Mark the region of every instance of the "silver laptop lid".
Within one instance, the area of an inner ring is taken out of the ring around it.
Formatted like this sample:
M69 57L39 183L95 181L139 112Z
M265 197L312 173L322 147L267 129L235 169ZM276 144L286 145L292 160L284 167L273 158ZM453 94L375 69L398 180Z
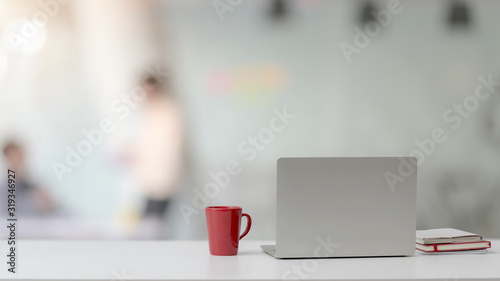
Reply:
M389 256L413 254L415 247L416 213L417 159L413 157L362 157L358 158L282 158L277 161L277 208L276 255L283 258L304 257Z

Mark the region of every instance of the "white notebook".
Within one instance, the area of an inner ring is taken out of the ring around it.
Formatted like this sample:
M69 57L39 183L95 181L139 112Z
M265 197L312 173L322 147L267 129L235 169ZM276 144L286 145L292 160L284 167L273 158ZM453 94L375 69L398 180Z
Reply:
M487 253L487 249L481 249L479 250L474 250L456 251L436 252L429 252L415 251L416 254L421 255L462 255L481 254L485 254Z
M441 229L417 230L416 233L416 242L420 244L431 244L454 243L466 243L471 242L482 241L483 237L477 234L472 233L456 229L450 228L439 228Z

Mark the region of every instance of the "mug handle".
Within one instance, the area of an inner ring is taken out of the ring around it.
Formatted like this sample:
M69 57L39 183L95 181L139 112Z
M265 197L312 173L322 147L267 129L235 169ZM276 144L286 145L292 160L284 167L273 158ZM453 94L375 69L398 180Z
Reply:
M245 230L241 236L239 238L240 240L247 235L251 227L252 221L251 217L248 214L244 213L243 212L242 217L247 217L247 225Z

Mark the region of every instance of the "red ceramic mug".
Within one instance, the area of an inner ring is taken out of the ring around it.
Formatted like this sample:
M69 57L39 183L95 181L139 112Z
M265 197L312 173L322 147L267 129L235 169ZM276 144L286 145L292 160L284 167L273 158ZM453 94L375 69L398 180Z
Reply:
M208 233L210 253L213 255L224 256L236 255L238 251L239 241L241 239L248 234L252 223L251 217L247 214L242 212L242 208L235 206L211 206L206 208L206 217ZM247 225L245 231L240 235L241 220L243 216L247 218Z

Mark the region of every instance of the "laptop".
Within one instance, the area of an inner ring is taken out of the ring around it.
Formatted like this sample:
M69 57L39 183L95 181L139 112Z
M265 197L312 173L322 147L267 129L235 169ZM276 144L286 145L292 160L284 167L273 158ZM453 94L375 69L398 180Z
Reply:
M277 162L277 202L276 225L276 245L262 245L261 248L267 253L276 258L364 257L383 256L402 256L413 255L415 251L416 217L417 158L412 157L361 157L357 158L280 158Z

